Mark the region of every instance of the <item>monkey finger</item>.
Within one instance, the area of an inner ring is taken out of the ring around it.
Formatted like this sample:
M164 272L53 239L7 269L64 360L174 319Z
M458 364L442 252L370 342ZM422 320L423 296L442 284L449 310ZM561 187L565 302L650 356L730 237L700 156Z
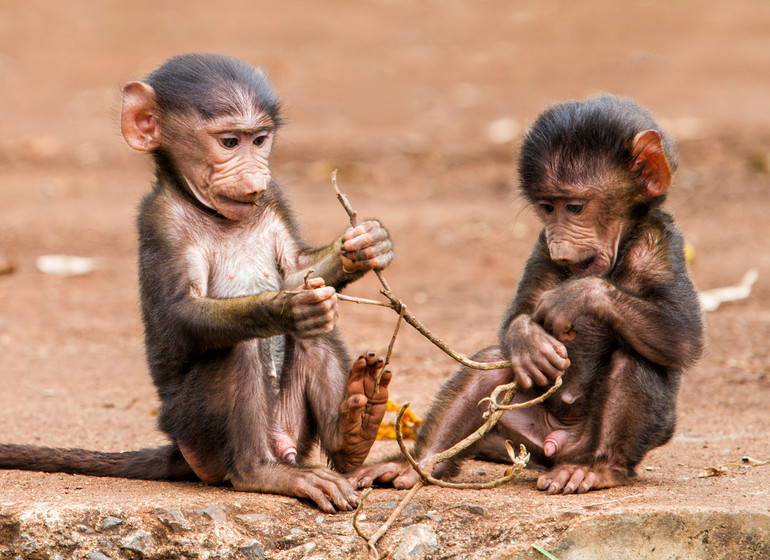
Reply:
M363 264L359 262L350 259L341 254L342 268L344 272L349 273L353 273L365 271L365 268Z
M349 511L355 508L354 503L357 505L357 499L349 499L331 482L324 481L319 482L317 486L312 486L308 491L308 497L318 504L319 508L328 513L335 513L338 511Z
M316 289L324 287L325 283L323 278L319 277L312 278L308 278L306 285L303 286L302 289Z
M308 299L296 301L293 307L294 315L296 319L319 318L326 318L331 320L336 318L338 313L338 300L335 294L328 298L321 296L324 299L318 299L317 295Z
M539 366L531 356L527 355L521 358L521 367L526 373L531 382L539 386L543 386L549 383L546 375L541 371Z
M381 395L382 391L387 389L392 379L392 370L385 370L382 374L379 385ZM385 393L386 398L388 393Z
M360 428L360 412L363 410L367 403L367 398L361 394L355 394L344 400L340 408L340 413L346 416L346 426L345 431L348 431L348 427L351 427L351 419L355 419L353 423Z
M553 345L553 349L558 355L560 357L568 361L568 353L566 347L562 344L555 342Z
M336 308L323 309L307 308L299 308L295 314L295 321L298 330L304 330L320 328L333 328L338 316Z
M551 380L556 378L565 371L554 364L553 363L548 355L540 355L535 362L537 370L546 378L546 383Z
M369 260L369 267L373 270L381 270L386 268L394 258L394 254L392 250L390 252L384 253L373 259Z
M517 358L511 358L512 366L513 374L521 389L528 389L532 387L532 381L530 377L527 369L521 364L521 360Z
M366 221L353 228L349 228L342 236L342 242L343 250L348 251L355 251L375 244L384 240L389 240L390 237L386 229L377 221Z
M316 304L329 300L333 300L336 304L336 291L333 287L327 286L322 287L302 290L297 293L292 294L291 299L292 306L306 306L311 307Z
M362 384L363 379L366 374L367 370L367 359L364 355L360 355L353 363L351 367L348 382L349 388L350 385L355 383Z
M344 251L341 253L343 258L348 260L365 269L370 269L380 265L389 263L393 256L392 246L391 241L387 240L377 244L361 249L353 251Z
M321 480L319 485L325 494L330 497L337 509L341 511L349 511L358 506L360 499L359 495L350 483L342 476L338 474L324 469L318 478Z
M365 354L365 360L368 367L367 372L372 372L372 366L379 366L375 369L381 368L383 362L384 364L384 359L377 356L375 352L370 351Z
M542 371L548 375L552 379L562 374L570 366L570 361L568 358L564 357L553 347L549 346L544 351L538 364Z

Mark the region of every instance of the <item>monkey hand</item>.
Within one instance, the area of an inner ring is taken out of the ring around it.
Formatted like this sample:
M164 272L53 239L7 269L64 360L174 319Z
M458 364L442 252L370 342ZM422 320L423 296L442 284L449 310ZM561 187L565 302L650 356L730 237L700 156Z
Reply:
M330 333L334 328L338 313L336 292L334 288L325 285L323 278L311 278L303 289L298 292L289 293L285 291L286 299L282 313L290 324L290 332L296 336L303 338L315 337Z
M562 343L548 333L528 315L520 315L511 323L506 338L514 375L521 388L527 389L535 385L544 386L564 373L570 364L566 348Z
M338 463L341 472L347 472L363 464L377 435L378 429L385 414L388 397L388 388L392 375L390 371L384 371L378 383L378 377L384 365L384 359L377 357L372 351L364 356L359 357L352 366L349 377L346 397L340 408L342 427L342 440L341 459Z
M596 316L598 312L606 303L606 289L607 283L599 277L592 276L573 280L563 284L554 289L543 292L532 315L534 321L542 325L544 329L560 341L565 343L573 340L577 334L574 328L575 322L578 318L588 315Z
M394 255L392 242L388 231L376 220L368 220L355 227L349 228L343 235L341 239L341 257L343 269L346 273L352 273L373 270L381 270L387 267Z

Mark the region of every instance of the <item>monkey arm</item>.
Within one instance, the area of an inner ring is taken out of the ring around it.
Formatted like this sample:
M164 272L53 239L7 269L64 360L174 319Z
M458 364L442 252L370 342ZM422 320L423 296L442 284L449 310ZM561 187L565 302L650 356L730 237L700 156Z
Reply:
M189 337L208 349L225 348L242 341L254 338L264 338L291 332L295 327L296 322L291 313L290 295L282 292L265 292L256 295L226 299L206 297L198 297L191 294L178 298L177 303L171 307L173 322Z
M377 220L368 220L348 229L341 238L330 245L319 249L302 249L297 257L300 271L288 277L286 283L290 286L301 285L300 281L309 269L314 269L313 277L322 277L325 283L339 290L362 276L369 270L383 270L393 259L393 245L388 232Z
M694 293L682 293L667 285L661 285L655 291L655 295L638 296L622 289L604 278L593 276L572 280L542 295L533 315L534 320L543 324L545 329L561 340L572 328L578 317L589 315L606 324L623 340L642 356L654 363L669 367L683 367L693 362L700 353L700 318Z
M338 291L364 275L365 271L358 271L350 273L344 270L341 257L342 249L342 240L341 237L328 246L316 249L305 249L298 256L298 262L299 270L287 276L284 284L291 289L302 286L308 270L313 269L312 278L323 278L326 285L334 287Z

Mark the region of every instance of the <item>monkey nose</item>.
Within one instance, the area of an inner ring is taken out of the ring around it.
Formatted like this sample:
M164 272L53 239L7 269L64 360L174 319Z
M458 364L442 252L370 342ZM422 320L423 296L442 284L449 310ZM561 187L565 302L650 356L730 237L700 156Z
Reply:
M579 256L573 251L572 251L567 247L562 244L555 244L557 243L549 245L549 251L551 260L560 265L569 265L579 261Z
M245 185L245 189L249 195L258 195L265 191L270 180L270 176L254 171L256 172L248 172L244 174L243 181Z

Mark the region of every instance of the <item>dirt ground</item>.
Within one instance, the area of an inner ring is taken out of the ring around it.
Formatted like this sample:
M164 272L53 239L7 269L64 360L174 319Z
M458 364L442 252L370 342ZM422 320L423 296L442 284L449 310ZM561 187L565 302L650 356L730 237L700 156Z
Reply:
M383 540L383 550L396 548L399 531L418 521L436 530L438 546L428 558L515 558L537 543L577 559L562 538L588 520L615 514L626 520L650 512L741 513L755 520L770 513L770 466L729 467L723 477L699 478L700 470L751 458L770 460L770 353L765 339L770 313L770 6L761 0L536 2L503 0L271 2L114 2L6 0L0 6L0 254L15 270L0 277L0 441L121 451L164 443L153 414L159 403L146 370L138 309L135 210L152 177L148 159L127 149L117 127L122 83L141 77L171 55L193 51L231 54L266 68L283 100L288 121L274 150L273 171L288 191L310 240L325 244L346 228L347 220L330 187L329 173L339 167L339 183L362 215L379 217L391 230L398 255L385 276L413 313L459 351L468 354L494 341L498 321L514 290L539 225L517 196L514 168L520 133L547 104L605 91L635 98L652 111L679 142L681 163L668 203L696 252L690 272L701 290L734 284L751 268L760 275L749 300L727 304L707 316L708 339L704 357L683 379L677 435L671 443L649 454L631 486L578 496L548 497L535 491L533 471L505 488L484 492L423 489L414 511ZM363 557L365 549L352 533L350 513L329 517L298 501L194 484L157 483L0 471L0 558L199 557ZM455 365L416 333L405 330L395 346L391 392L395 402L409 401L419 415ZM341 303L343 335L353 350L385 351L396 317L392 312ZM62 278L38 272L35 259L49 253L96 258L97 270L85 276ZM371 533L402 494L394 490L375 490L364 527ZM655 551L649 540L631 558L735 558L740 556ZM460 478L479 479L498 475L504 467L471 461ZM770 544L750 540L734 543L744 558L768 558ZM372 277L348 289L349 294L377 298L378 285ZM394 450L390 441L375 444L374 459ZM129 545L144 530L150 537L144 548ZM687 543L704 542L700 533L682 536ZM124 521L112 528L103 522L111 516ZM185 523L168 522L179 512Z

